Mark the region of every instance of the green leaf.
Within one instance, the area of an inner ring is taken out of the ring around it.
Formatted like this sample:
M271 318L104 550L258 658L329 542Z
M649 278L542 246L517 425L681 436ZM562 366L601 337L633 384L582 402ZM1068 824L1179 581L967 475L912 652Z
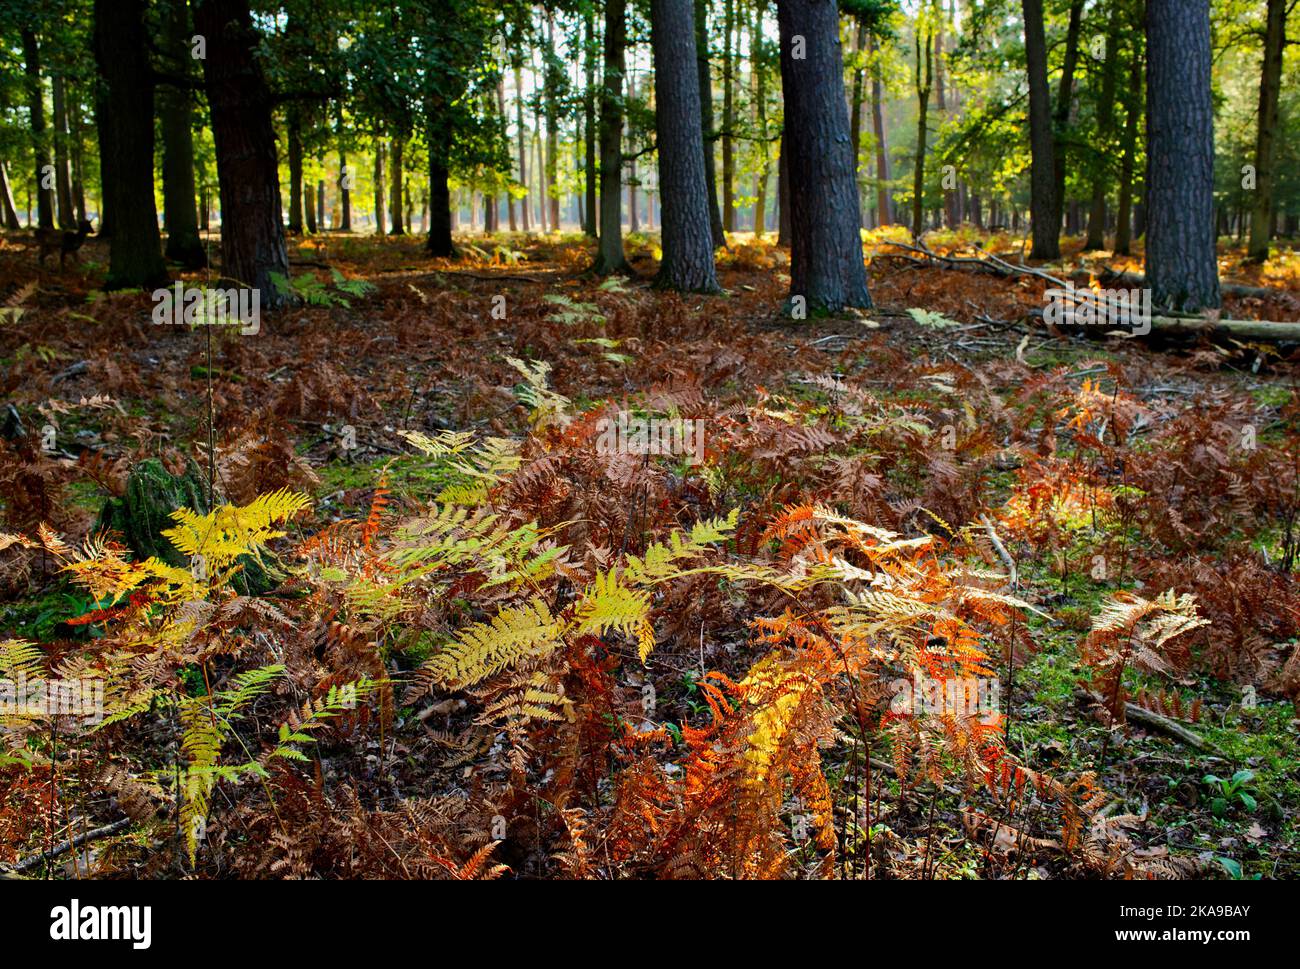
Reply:
M1233 859L1224 857L1216 857L1216 860L1233 879L1240 879L1244 876L1240 863Z

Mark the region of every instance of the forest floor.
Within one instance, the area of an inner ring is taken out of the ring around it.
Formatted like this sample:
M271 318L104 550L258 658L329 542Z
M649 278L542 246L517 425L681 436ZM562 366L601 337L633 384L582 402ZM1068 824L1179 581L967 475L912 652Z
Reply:
M797 322L781 315L788 286L788 253L742 237L719 257L720 297L654 292L655 240L640 234L627 242L636 277L608 284L584 274L591 248L580 238L464 237L460 261L428 260L417 237L384 240L328 234L290 243L294 273L319 277L304 306L265 316L257 335L152 325L149 293L99 293L108 247L92 240L77 267L37 269L34 250L15 234L0 242L2 398L32 435L53 424L58 444L43 462L21 450L18 432L6 425L0 476L7 531L32 535L42 520L75 545L135 462L156 455L174 470L203 455L211 412L221 456L221 489L237 503L286 485L315 499L296 529L305 536L344 518L365 518L382 483L390 492L384 515L414 514L457 477L445 460L416 451L401 431L459 431L566 446L538 425L536 392L506 358L550 363L549 385L574 417L617 403L671 397L681 414L704 419L706 459L700 466L663 456L653 488L627 492L620 481L507 480L511 500L549 528L582 517L564 491L588 488L601 508L582 537L598 556L641 547L666 527L741 510L734 548L758 553L768 519L785 509L818 504L907 537L934 534L999 572L1014 560L1018 581L1006 590L1033 606L1021 631L990 629L986 647L1001 676L1011 752L1030 768L1070 780L1093 770L1109 803L1089 816L1092 846L1082 850L1040 804L996 821L956 773L932 785L902 783L883 733L875 750L884 781L864 792L847 779L855 749L843 728L821 750L839 810L851 789L867 798L874 877L1094 877L1164 869L1139 864L1179 858L1196 877L1300 878L1300 599L1293 582L1300 500L1300 363L1291 347L1225 342L1167 343L1049 332L1029 315L1044 305L1044 280L951 270L884 255L868 267L875 310ZM643 669L623 646L617 684L634 700L647 680L658 690L658 722L700 726L709 718L697 686L708 669L738 681L771 647L753 640L751 604L711 616L678 602ZM1123 672L1124 695L1162 717L1108 728L1105 698L1083 691L1104 681L1084 654L1093 619L1117 593L1153 596L1168 589L1193 594L1208 625L1184 634L1157 665ZM93 634L74 620L104 606L35 553L4 549L0 634L75 652ZM1224 276L1276 295L1225 298L1225 317L1300 321L1300 251L1248 268L1233 250L1223 252ZM398 796L442 793L423 775L428 698L398 708L393 739L409 754L375 807L391 807ZM51 827L0 815L0 864L113 815L89 794ZM584 819L596 871L613 876L601 813L615 810L594 793ZM515 846L495 856L518 873L546 875L546 852ZM1072 247L1065 267L1140 271L1140 264ZM816 850L793 851L787 873L819 871ZM410 676L425 656L389 654L387 671ZM947 252L979 237L936 233L927 244ZM339 287L324 266L375 288L358 294ZM982 239L989 252L1017 252L1019 239ZM1006 677L1005 641L1015 642L1014 675Z

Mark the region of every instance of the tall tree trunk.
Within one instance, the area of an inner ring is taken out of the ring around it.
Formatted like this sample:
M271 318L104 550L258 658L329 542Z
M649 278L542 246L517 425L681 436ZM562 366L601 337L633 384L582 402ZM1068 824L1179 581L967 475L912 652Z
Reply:
M710 50L707 17L709 6L708 0L695 0L694 14L696 37L697 68L701 107L701 126L706 169L706 177L709 200L711 233L714 247L724 246L726 242L718 199L716 179L714 118Z
M585 27L584 61L585 81L583 102L584 120L584 177L586 202L583 229L587 236L594 238L598 237L597 194L598 187L596 141L596 96L595 85L597 50L595 36L595 14L594 7L587 11Z
M340 174L338 182L338 189L340 197L341 215L340 231L347 232L352 232L351 205L351 186L354 178L349 170L345 150L340 146L339 157Z
M1147 217L1146 274L1154 305L1175 311L1194 312L1220 306L1213 214L1214 145L1209 0L1148 0L1146 23L1147 49Z
M1288 0L1268 0L1266 25L1259 92L1257 132L1255 159L1256 188L1251 214L1248 259L1261 262L1268 258L1275 183L1274 168L1275 143L1279 120L1279 101L1284 49L1286 45L1286 24Z
M869 36L869 50L873 56L872 75L872 118L876 152L876 204L880 226L888 225L894 222L892 202L888 186L891 177L890 164L883 115L883 86L879 65L875 63L874 56L877 51L877 44L874 36Z
M40 69L40 51L37 36L30 27L22 27L21 34L25 66L25 85L30 123L30 131L35 161L35 176L37 204L37 220L40 227L53 228L55 223L54 185L51 178L52 166L46 132L44 102Z
M594 269L599 274L628 271L629 267L623 251L622 240L621 186L623 121L622 88L626 34L626 0L606 0L604 30L604 68L600 118L600 160L601 166L600 243Z
M375 154L373 180L374 184L374 200L375 234L382 236L386 233L385 204L386 191L385 186L385 144L382 138L377 134L375 140Z
M839 16L835 0L803 0L778 4L782 77L787 126L782 155L789 154L789 185L786 194L791 210L791 297L804 296L809 309L820 308L835 312L847 307L870 307L861 243L859 206L851 150L839 36ZM802 38L803 57L794 56L795 37Z
M722 75L723 81L722 156L722 219L725 232L735 232L734 189L735 172L734 139L735 114L734 107L734 82L735 64L733 36L736 27L735 6L736 0L724 0L724 34Z
M529 188L526 144L523 105L522 76L522 61L517 56L513 65L516 98L515 103L517 132L516 136L519 172L519 183L524 187L524 194L520 201L521 205L522 226L524 233L531 232L531 217L530 213L531 195Z
M915 68L915 85L918 101L917 137L913 184L912 233L914 239L920 240L923 230L923 212L925 162L928 128L928 106L933 78L932 51L932 35L927 31L924 51L925 65L925 79L922 83L921 65L922 49L918 23L915 44L916 63Z
M303 155L301 131L301 115L299 106L292 102L287 109L287 128L289 185L289 201L288 232L293 235L301 235L304 227L302 189Z
M789 158L786 146L785 127L783 126L780 142L780 152L778 160L778 246L790 247L792 235L790 217L790 193Z
M20 225L6 163L0 161L0 223L5 229L18 230Z
M1022 0L1029 94L1029 111L1031 155L1030 202L1033 241L1031 251L1031 258L1051 260L1060 258L1059 234L1060 224L1059 210L1055 200L1055 145L1047 71L1047 53L1043 12L1043 0Z
M68 108L69 129L72 165L72 192L76 219L78 222L87 220L85 184L84 124L75 90L69 87Z
M1065 187L1067 164L1066 134L1070 121L1073 101L1074 77L1077 65L1081 22L1084 0L1071 0L1062 70L1053 117L1053 169L1055 179L1053 197L1053 216L1055 229L1059 234L1065 207Z
M168 234L165 251L166 258L182 264L189 271L207 266L206 254L199 235L194 174L193 138L191 124L191 99L188 89L176 86L164 86L159 93L159 128L163 143L163 180L164 222ZM164 48L169 62L177 72L183 72L183 65L190 60L190 39L186 0L168 0L163 16Z
M1121 155L1121 165L1119 195L1117 204L1114 252L1120 255L1130 254L1132 223L1132 208L1136 163L1135 159L1142 102L1143 64L1142 52L1135 49L1132 54L1128 89L1126 93L1126 118Z
M497 110L504 130L508 125L505 92L504 71L498 76L497 85ZM516 213L515 199L507 184L506 196L508 211L508 220L510 232L518 232L518 223Z
M403 139L399 136L395 136L390 140L391 150L389 161L389 197L390 235L399 236L407 234L404 223L403 200Z
M635 233L639 231L639 209L637 196L638 180L637 166L635 157L630 157L628 164L628 195L629 233ZM628 101L634 101L636 96L634 75L628 74Z
M316 225L312 227L314 231L324 231L325 227L325 181L322 179L318 179L316 187Z
M756 180L754 219L755 237L761 238L766 230L766 215L767 189L770 173L770 142L768 138L767 107L767 72L762 60L763 15L767 4L765 0L760 0L755 4L754 19L751 35L751 62L754 79L755 122L759 141L760 162Z
M861 136L864 94L865 71L860 62L854 68L850 102L850 138L852 145L855 169L855 181L860 170L861 148ZM860 22L857 27L855 38L855 53L860 60L867 43L867 30L865 22ZM861 185L859 179L859 197L861 197Z
M547 9L548 47L545 57L545 90L547 134L546 178L550 209L550 224L553 231L560 231L560 204L558 182L559 93L558 89L561 72L555 47L555 23L553 10Z
M144 24L145 0L95 0L93 33L96 62L105 88L110 137L100 150L111 155L117 205L106 287L110 289L154 286L167 280L153 191L154 131L153 114L154 82Z
M663 197L662 259L656 283L657 287L690 292L716 292L719 288L715 272L702 141L700 137L700 105L698 84L693 69L696 64L693 0L651 0L652 41L655 71L656 133L659 162L659 182Z
M946 112L947 104L944 71L944 25L940 5L936 3L935 8L935 14L937 21L934 43L934 68L936 105L937 111Z
M260 38L253 29L248 0L199 0L194 13L196 33L206 37L207 49L203 65L215 145L222 214L222 270L225 277L259 290L262 308L275 309L285 304L290 296L274 287L269 274L289 275L288 256L283 225L271 97L257 54Z
M1102 145L1107 145L1112 133L1117 84L1120 34L1122 11L1119 4L1114 4L1111 9L1106 36L1106 45L1101 88L1097 109L1097 121L1098 137ZM1109 166L1105 164L1106 160L1104 156L1093 181L1087 238L1084 245L1084 249L1103 249L1105 245L1106 201Z
M446 165L431 152L430 157L430 209L429 228L426 249L432 256L450 258L457 254L452 241L452 228L451 197L449 187L449 174Z
M60 74L54 74L52 78L54 135L55 181L58 212L58 224L65 229L73 229L77 226L73 209L68 148L68 127L64 77Z

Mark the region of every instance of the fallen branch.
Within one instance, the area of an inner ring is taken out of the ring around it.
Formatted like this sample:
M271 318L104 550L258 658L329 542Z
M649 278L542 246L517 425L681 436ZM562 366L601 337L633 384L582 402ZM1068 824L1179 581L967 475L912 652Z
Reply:
M131 823L129 818L125 818L89 831L70 839L61 842L50 849L21 860L2 872L8 874L15 874L49 861L82 845L111 835L125 828Z
M1211 320L1200 317L1184 317L1152 316L1149 320L1150 332L1171 336L1191 336L1228 337L1248 341L1285 342L1300 342L1300 322L1225 319ZM1127 330L1130 325L1109 327L1104 323L1099 324L1095 321L1074 322L1074 312L1067 310L1062 313L1061 325L1068 328L1089 329L1101 328L1119 331ZM1042 310L1035 310L1030 313L1032 317L1041 318Z
M1224 753L1201 736L1173 720L1131 702L1125 702L1125 715L1126 719L1152 729L1160 731L1179 740L1185 744L1200 750L1207 750L1219 754ZM1103 699L1092 691L1079 690L1079 697L1105 707Z

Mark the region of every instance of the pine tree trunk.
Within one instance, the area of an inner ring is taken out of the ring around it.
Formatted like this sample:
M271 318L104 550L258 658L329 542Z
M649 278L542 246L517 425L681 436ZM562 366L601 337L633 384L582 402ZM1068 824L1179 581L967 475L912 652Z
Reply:
M374 184L374 199L375 235L384 236L386 230L385 209L385 145L383 139L376 134L374 153L375 151L373 178Z
M452 240L453 217L451 211L451 197L449 187L449 175L446 165L431 155L429 178L430 182L429 195L430 214L428 236L426 248L431 256L449 258L454 257L456 253Z
M709 200L711 232L715 248L726 244L718 197L716 180L714 119L710 51L707 17L709 5L707 0L695 0L694 16L696 36L697 69L701 106L701 127L706 169L706 177Z
M503 126L507 124L504 71L498 76L497 87L497 112ZM514 197L507 188L506 196L507 200L509 230L513 233L518 231L518 224Z
M689 292L716 292L719 288L715 273L702 140L700 136L700 107L698 83L693 69L696 64L693 0L651 0L652 39L655 71L656 133L659 162L659 181L663 200L662 241L663 256L656 282L658 287Z
M883 87L879 66L873 63L872 76L872 111L873 131L876 147L876 204L879 222L882 226L892 224L894 220L892 202L888 186L891 174L883 115ZM869 39L869 49L874 56L877 50L876 40L872 35Z
M338 189L340 197L341 215L340 231L347 232L352 232L351 205L351 192L352 176L348 167L345 151L340 147L339 156L340 175L338 182Z
M597 50L595 36L595 16L594 8L587 12L585 24L584 64L585 84L583 101L584 121L584 175L586 204L584 214L583 232L590 238L598 238L598 208L597 193L598 187L596 141L596 93L595 86Z
M778 162L778 234L777 245L787 247L791 246L791 240L789 168L789 159L786 147L786 132L783 126L780 142L780 152Z
M222 270L225 277L259 290L262 308L275 310L290 299L274 287L269 274L289 275L288 256L284 234L271 97L256 52L259 44L247 0L202 0L194 10L195 30L206 38L207 54L203 66L215 145L222 217Z
M163 181L164 221L167 231L165 257L193 270L207 266L206 254L199 235L194 174L193 138L191 124L191 99L188 89L166 85L159 93L159 128L163 143ZM173 66L189 60L188 12L184 0L168 0L163 16L165 52Z
M735 232L734 190L735 170L734 143L733 133L735 121L734 100L734 76L735 70L733 40L733 33L736 27L734 8L736 0L724 0L723 90L722 147L722 219L724 232Z
M860 168L862 115L863 111L865 73L864 68L860 65L854 68L852 90L850 102L850 132L855 168L855 181ZM855 54L861 55L867 42L867 30L864 21L857 26L855 45ZM861 186L859 181L859 197L861 197Z
M5 228L11 230L18 230L20 226L6 163L0 161L0 223Z
M1055 199L1055 144L1047 72L1047 55L1042 0L1022 0L1029 96L1030 143L1031 147L1030 202L1033 241L1031 251L1031 258L1051 260L1060 258L1059 233L1060 224L1059 211Z
M44 102L40 69L39 42L32 28L24 27L21 31L25 68L25 84L31 137L35 161L35 176L37 207L37 222L40 227L54 228L55 220L54 189L46 175L52 166L47 141Z
M759 144L760 162L756 180L754 219L754 230L756 238L761 238L766 230L767 189L770 173L770 143L768 139L767 106L767 72L762 61L763 14L766 7L766 0L760 0L755 5L754 21L751 33L751 63L754 76L755 94L755 120Z
M94 7L94 43L96 60L106 95L108 141L99 147L112 158L112 170L116 183L113 194L117 204L106 287L110 289L143 287L149 288L167 281L153 188L154 136L153 108L154 82L144 24L145 0L96 0Z
M553 231L560 231L560 203L558 185L559 91L560 69L555 51L554 11L547 9L547 22L549 46L546 55L545 88L547 136L546 178L550 209L550 224Z
M404 224L403 199L402 195L404 182L403 173L403 138L396 136L391 139L391 151L389 161L389 197L390 235L401 236L406 234L406 228Z
M1259 93L1256 149L1254 162L1256 182L1255 193L1251 214L1248 259L1261 262L1268 258L1271 223L1273 213L1274 189L1275 142L1279 123L1279 99L1282 77L1283 55L1286 44L1286 23L1288 0L1268 0L1266 26Z
M1102 84L1097 109L1097 121L1098 137L1103 145L1108 144L1112 130L1117 83L1121 18L1121 9L1117 4L1111 10L1106 37L1105 61L1103 67ZM1108 173L1105 168L1100 168L1094 178L1088 224L1088 232L1084 246L1085 250L1103 249L1105 245L1106 204Z
M860 219L844 86L838 12L835 0L804 0L777 4L786 123L783 157L788 154L789 183L784 197L790 202L791 256L791 297L804 296L810 311L818 308L835 312L847 307L870 307L859 228ZM802 38L803 58L794 55L795 37Z
M1193 313L1220 305L1213 217L1214 149L1209 0L1148 0L1146 25L1147 47L1147 84L1146 273L1154 304L1161 308Z
M629 271L622 244L621 182L623 117L622 88L626 34L626 0L605 0L604 69L600 117L600 147L601 189L599 249L594 268L598 274Z
M516 136L519 172L519 182L524 188L524 194L520 201L523 232L531 232L531 194L529 188L526 144L523 107L522 75L522 61L516 57L513 66L514 80L515 84Z
M69 96L68 105L69 131L71 142L72 174L72 192L77 222L87 221L87 214L85 190L85 157L83 131L84 127L77 96L73 93Z
M920 240L923 230L924 181L929 99L933 79L932 60L932 37L927 33L925 48L925 80L922 84L921 65L922 50L919 33L916 38L915 84L918 101L917 133L913 183L912 232L914 240Z
M1077 65L1082 12L1084 0L1072 0L1069 13L1062 70L1053 117L1053 168L1055 180L1053 195L1053 224L1059 235L1065 210L1065 191L1067 163L1066 135L1071 116L1074 87L1074 77Z
M301 116L299 107L292 103L287 110L287 140L288 144L289 196L288 232L292 235L301 235L304 227L302 189L303 154L301 132Z
M1115 238L1113 252L1118 255L1129 255L1131 246L1133 186L1136 166L1135 157L1142 101L1143 57L1140 51L1134 50L1131 58L1128 90L1126 92L1126 117L1121 154L1121 166L1119 194L1117 205Z
M68 151L68 129L64 79L61 74L54 74L52 78L52 101L54 128L54 147L56 190L58 213L57 221L62 229L71 230L76 228L76 219L73 209Z

